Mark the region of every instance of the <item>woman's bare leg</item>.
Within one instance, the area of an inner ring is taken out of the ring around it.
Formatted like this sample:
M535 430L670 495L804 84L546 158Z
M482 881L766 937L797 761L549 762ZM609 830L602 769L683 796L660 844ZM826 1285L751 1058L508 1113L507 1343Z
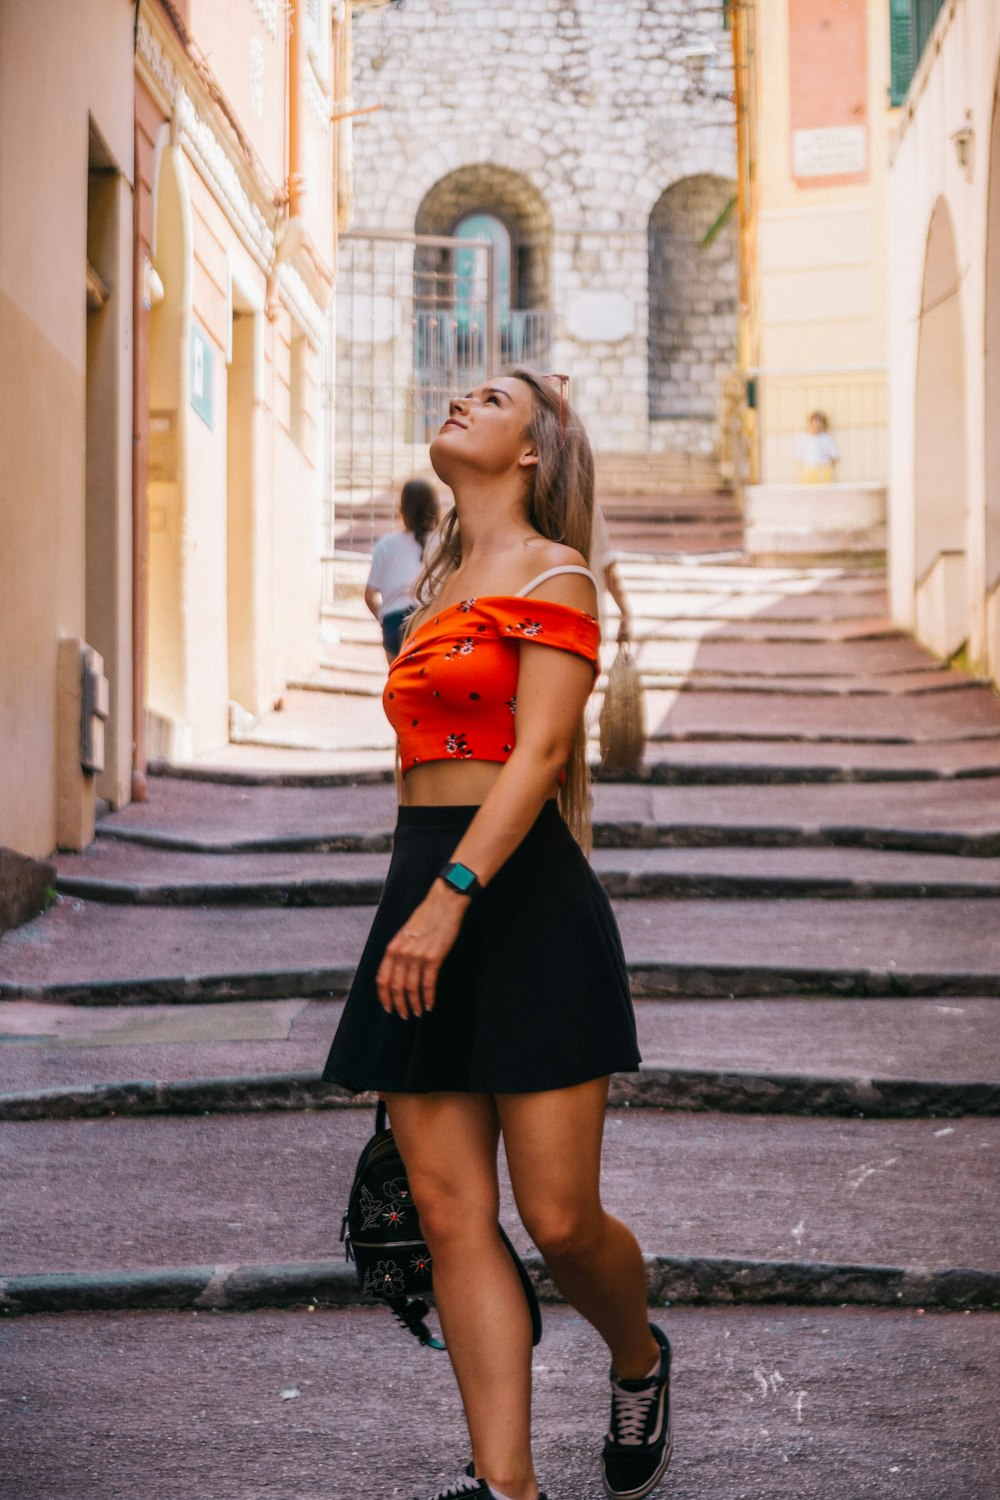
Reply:
M564 1296L600 1333L610 1349L615 1372L622 1379L644 1379L661 1353L650 1332L647 1309L645 1271L639 1246L629 1228L606 1212L600 1200L600 1161L608 1083L605 1078L569 1088L541 1093L496 1095L496 1103L516 1201L523 1221L542 1254L553 1279Z
M388 1094L388 1111L432 1258L434 1290L445 1339L460 1391L470 1434L476 1474L514 1500L536 1500L538 1493L530 1449L531 1323L525 1296L513 1262L498 1235L497 1159L499 1124L493 1098L482 1094Z

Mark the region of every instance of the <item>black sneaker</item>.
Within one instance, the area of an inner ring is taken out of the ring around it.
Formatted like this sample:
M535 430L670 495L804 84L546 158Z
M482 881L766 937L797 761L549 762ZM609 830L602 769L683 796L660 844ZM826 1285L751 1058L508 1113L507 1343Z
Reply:
M666 1336L656 1325L650 1325L652 1334L661 1348L660 1367L655 1375L645 1380L619 1380L611 1370L612 1400L611 1426L604 1444L602 1462L605 1490L615 1500L640 1500L651 1492L666 1472L672 1455L671 1419L669 1398L670 1346Z
M495 1500L494 1493L484 1480L471 1477L464 1477L459 1479L451 1486L437 1493L431 1500L469 1500L469 1497L478 1497L478 1500ZM540 1492L538 1500L546 1500L545 1494ZM471 1463L467 1470L467 1475L472 1469Z

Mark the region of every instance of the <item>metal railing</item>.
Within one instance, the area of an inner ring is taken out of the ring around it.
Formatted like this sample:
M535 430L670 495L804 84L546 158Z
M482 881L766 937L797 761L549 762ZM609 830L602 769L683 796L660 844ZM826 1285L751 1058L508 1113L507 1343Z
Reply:
M511 363L547 364L552 335L552 314L540 309L500 309L493 243L440 236L358 232L341 239L337 293L327 327L330 367L324 391L326 425L332 436L325 465L323 527L323 601L329 605L333 597L333 556L336 549L369 552L377 536L391 525L399 486L414 473L428 472L427 446L443 419L450 396L481 382L489 373ZM457 251L475 252L474 272L457 273Z

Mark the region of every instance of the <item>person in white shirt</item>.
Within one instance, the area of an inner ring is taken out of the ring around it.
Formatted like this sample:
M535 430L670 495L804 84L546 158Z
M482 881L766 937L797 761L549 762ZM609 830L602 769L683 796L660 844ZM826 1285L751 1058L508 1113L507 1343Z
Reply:
M828 483L834 481L836 465L840 460L840 453L833 435L828 431L828 419L823 411L815 411L810 414L807 432L796 438L796 455L800 483Z
M404 528L379 539L374 546L371 565L364 596L366 605L380 623L387 660L391 662L399 652L405 623L415 604L412 590L422 567L425 546L439 519L438 496L433 486L423 479L411 479L404 484L400 500L400 515Z

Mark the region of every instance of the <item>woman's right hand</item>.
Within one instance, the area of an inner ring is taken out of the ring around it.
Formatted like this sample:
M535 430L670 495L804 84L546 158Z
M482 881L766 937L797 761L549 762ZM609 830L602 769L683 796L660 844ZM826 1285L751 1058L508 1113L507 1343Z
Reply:
M420 1016L432 1010L436 999L436 982L442 964L456 941L470 898L454 890L437 878L427 896L387 946L376 976L376 987L381 1005L388 1014L396 1013L404 1019Z

